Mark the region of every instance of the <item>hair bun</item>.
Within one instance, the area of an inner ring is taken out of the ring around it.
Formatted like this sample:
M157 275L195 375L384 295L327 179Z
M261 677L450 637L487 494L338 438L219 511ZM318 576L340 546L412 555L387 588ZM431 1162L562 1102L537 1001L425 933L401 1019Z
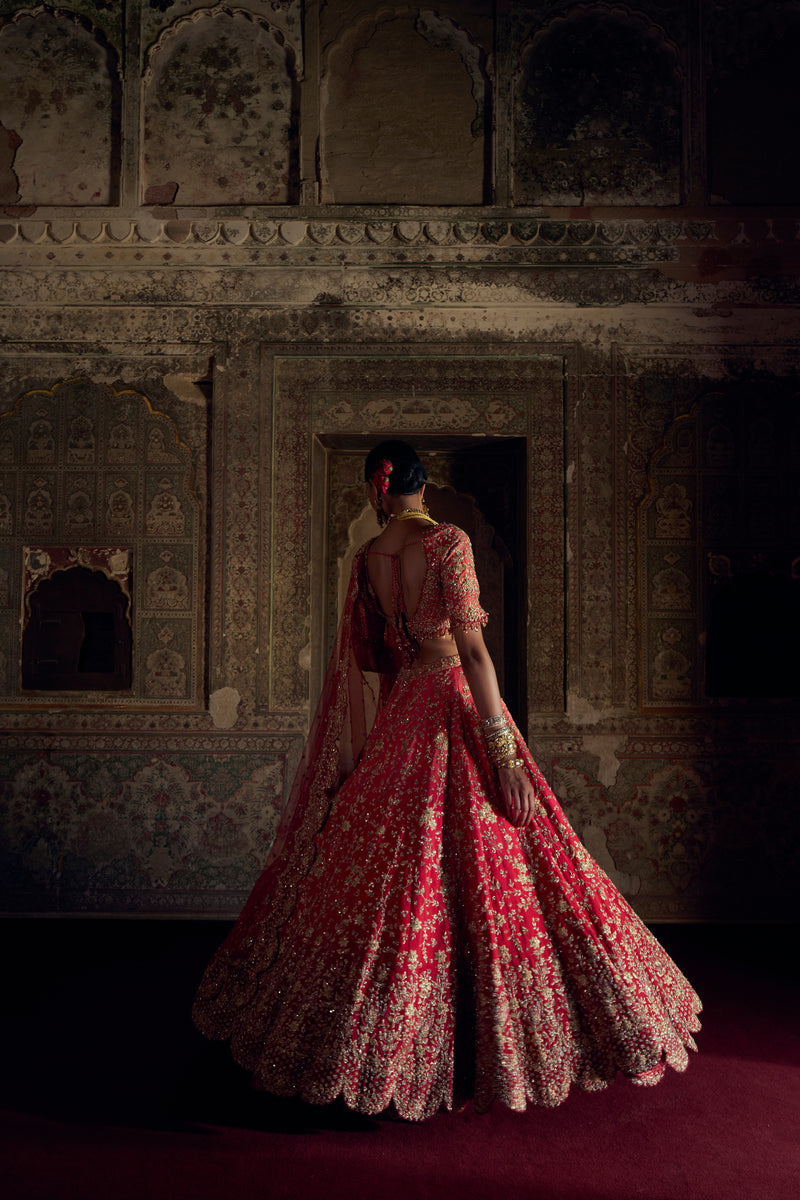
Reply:
M427 473L412 446L400 440L387 440L380 443L371 450L366 459L364 471L365 479L369 482L373 481L373 477L382 462L387 461L393 465L388 481L388 492L397 495L416 494L427 480Z
M389 489L393 492L403 494L417 493L427 480L427 472L421 463L418 461L407 464L398 464L393 471L389 481Z

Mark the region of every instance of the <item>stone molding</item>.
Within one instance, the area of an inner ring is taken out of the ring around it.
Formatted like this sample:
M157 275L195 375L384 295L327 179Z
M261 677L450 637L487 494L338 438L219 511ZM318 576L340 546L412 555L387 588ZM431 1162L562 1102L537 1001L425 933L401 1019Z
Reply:
M331 246L396 248L413 246L470 248L513 246L549 250L556 247L584 251L587 262L600 262L605 251L615 263L644 250L663 252L676 249L679 244L745 246L764 243L794 244L800 237L800 218L625 219L565 220L530 217L435 217L356 219L320 219L304 216L248 217L162 216L144 214L131 217L39 217L6 215L0 218L0 244L5 246L34 245L67 246L85 244L115 248L168 245L314 248Z

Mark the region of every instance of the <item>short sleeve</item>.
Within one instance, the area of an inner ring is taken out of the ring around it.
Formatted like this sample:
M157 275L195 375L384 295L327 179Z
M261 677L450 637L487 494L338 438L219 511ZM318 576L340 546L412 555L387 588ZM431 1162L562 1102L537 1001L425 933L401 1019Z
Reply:
M463 630L479 629L487 623L489 617L480 604L479 587L475 571L472 547L468 537L462 530L455 530L452 545L446 551L441 562L441 580L445 607L452 627Z

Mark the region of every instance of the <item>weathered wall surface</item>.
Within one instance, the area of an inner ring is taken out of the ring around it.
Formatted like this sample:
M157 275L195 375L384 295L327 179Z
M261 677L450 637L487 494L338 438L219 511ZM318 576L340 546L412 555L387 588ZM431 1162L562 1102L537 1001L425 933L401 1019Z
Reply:
M3 76L1 121L15 147L12 176L6 170L0 186L5 204L106 205L117 199L119 134L119 84L117 56L100 29L76 17L68 18L40 10L35 14L23 10L2 29Z
M169 200L182 204L255 203L278 204L291 200L296 187L295 138L296 109L294 59L279 31L267 28L247 13L200 9L167 29L149 51L145 75L143 185L145 202Z
M485 192L485 162L489 115L485 57L457 25L428 13L364 19L329 49L323 87L321 156L325 166L323 197L333 203L404 203L412 188L416 204L482 203ZM411 163L415 174L413 185L407 176Z
M38 132L44 116L32 100L24 120L3 92L0 117L7 142L0 238L3 362L0 403L0 666L3 907L12 911L226 913L238 909L260 867L299 754L332 620L337 565L364 510L358 488L326 467L330 452L396 432L433 451L453 440L511 439L526 446L526 545L508 571L525 571L526 718L532 747L586 844L647 919L757 918L785 914L794 902L798 726L790 632L783 673L753 684L758 696L708 686L707 641L721 597L750 575L793 588L798 558L798 208L775 207L750 158L724 167L761 207L719 207L709 189L704 80L726 79L719 55L735 36L721 7L650 2L639 7L536 4L493 21L480 4L418 9L350 2L263 4L195 12L189 4L132 4L123 29L91 6L23 17L1 4L0 56L31 28L109 49L95 73L112 96L108 61L124 62L121 103L85 124L93 195L31 191L33 175L49 188L68 152ZM25 692L18 679L23 547L120 544L122 518L136 558L134 686L129 697ZM563 107L569 73L608 44L628 50L586 78L578 108ZM415 86L387 113L375 114L384 57ZM147 660L160 649L179 654L190 668L155 678ZM25 95L36 96L36 68L30 55ZM172 494L191 521L178 531ZM632 95L619 95L627 62Z
M680 202L681 110L680 52L664 31L641 15L635 17L608 6L581 6L554 17L552 22L537 31L524 58L517 82L515 134L515 196L519 202L582 206L601 203L675 204Z

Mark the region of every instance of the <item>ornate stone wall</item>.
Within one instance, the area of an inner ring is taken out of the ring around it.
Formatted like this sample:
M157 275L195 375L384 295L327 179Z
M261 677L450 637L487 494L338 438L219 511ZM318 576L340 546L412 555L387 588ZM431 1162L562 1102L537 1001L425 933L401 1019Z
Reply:
M299 754L330 636L338 565L363 523L363 496L341 459L388 432L419 438L433 453L455 441L524 447L521 511L527 578L519 636L530 743L585 842L647 919L746 919L796 914L797 685L779 695L724 695L706 687L706 637L718 584L744 571L748 555L772 553L790 588L797 552L796 442L800 201L747 161L724 162L722 108L705 113L706 86L722 97L742 46L726 5L651 0L640 5L445 3L432 10L362 2L219 5L155 2L30 9L0 0L0 54L15 56L15 74L0 73L0 288L0 603L3 751L0 767L1 904L7 911L220 914L236 912L260 868ZM134 686L129 695L28 695L18 679L24 548L101 549L133 551ZM46 46L69 45L85 71L74 108L15 107L47 67ZM403 28L391 69L431 92L376 114L384 34ZM188 666L181 696L148 690L148 658L162 648L162 628ZM602 59L568 113L562 105L573 64L588 68L593 53ZM51 530L20 527L38 489L34 525L51 498ZM720 205L707 162L733 198L757 199L760 206ZM449 109L436 123L437 63ZM784 37L793 38L794 6L784 5ZM108 514L134 514L124 537ZM79 110L90 92L98 106L85 121Z
M51 707L54 697L23 689L20 683L20 623L24 632L37 579L23 565L32 546L46 559L57 558L46 547L120 546L135 582L128 589L134 650L132 689L122 696L103 696L103 704L203 707L205 523L197 482L205 495L206 423L203 419L186 422L193 450L169 416L154 411L147 398L130 389L119 390L80 378L59 382L53 388L28 390L0 420L0 447L4 465L0 493L3 515L0 538L8 610L0 627L5 667L0 705ZM98 702L90 693L70 692L70 706ZM45 564L37 575L50 574Z

